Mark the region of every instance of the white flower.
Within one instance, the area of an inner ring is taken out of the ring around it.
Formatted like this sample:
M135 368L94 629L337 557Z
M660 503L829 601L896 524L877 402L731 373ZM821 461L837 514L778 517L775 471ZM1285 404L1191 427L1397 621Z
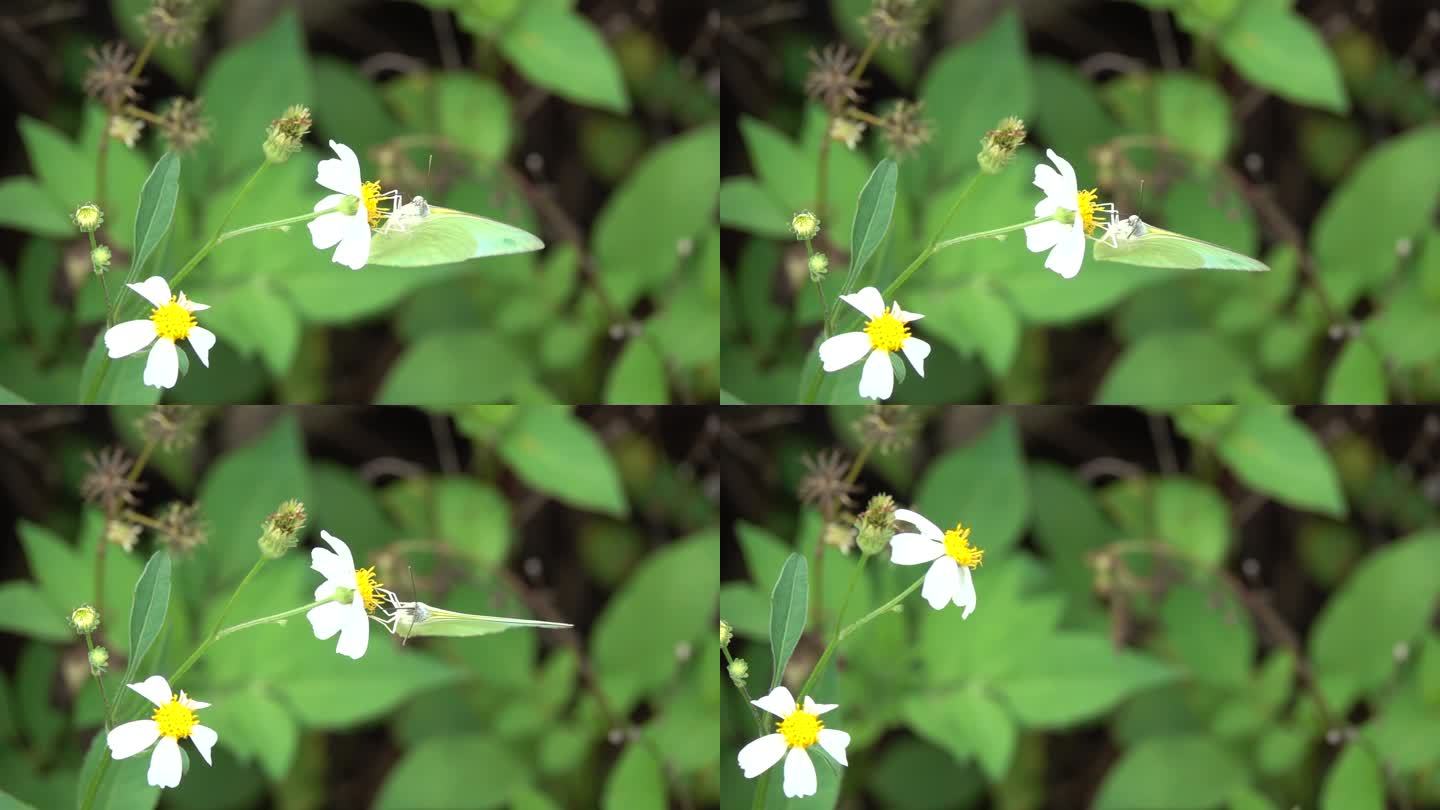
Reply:
M314 211L336 208L349 197L357 201L356 210L351 214L335 211L318 217L308 223L313 245L322 250L339 244L332 257L333 261L357 270L363 268L368 261L372 229L379 221L384 210L380 203L386 198L377 182L362 182L358 158L347 145L330 140L329 145L339 155L339 159L325 159L318 162L316 182L336 193L325 196L314 205Z
M920 375L924 376L923 362L932 350L927 342L911 336L908 323L920 319L922 315L904 311L896 301L888 312L879 291L874 287L867 287L851 295L842 295L841 299L861 312L869 319L862 331L835 335L822 343L818 349L823 368L828 373L848 367L868 355L859 384L859 394L863 397L882 400L890 398L894 387L894 371L891 365L890 353L901 350Z
M322 574L326 579L313 593L316 600L332 597L338 587L353 591L353 596L346 602L331 601L313 608L306 614L318 639L325 640L339 633L336 651L357 660L363 656L368 647L369 615L380 604L376 594L392 595L375 580L374 567L356 570L351 552L345 542L323 530L320 535L335 551L319 548L312 549L312 569Z
M851 738L848 733L824 727L818 716L837 708L837 704L818 704L805 695L803 709L798 708L792 695L786 687L780 685L763 698L752 701L754 705L780 718L777 732L754 740L739 751L738 760L746 778L753 778L785 758L783 792L786 797L803 797L813 795L817 792L816 770L806 750L817 742L832 757L842 765L848 766L845 750Z
M106 741L113 759L124 759L142 752L155 743L147 775L148 784L162 788L179 786L182 774L182 761L178 740L188 736L207 764L211 765L211 750L219 739L216 731L199 723L195 710L207 708L211 704L190 699L183 690L176 697L164 676L154 675L142 682L127 685L158 707L150 719L138 720L117 726L108 733Z
M921 594L933 608L939 610L952 600L955 605L963 608L962 619L968 618L976 606L976 594L970 570L981 564L984 551L969 545L970 530L958 524L955 529L942 533L935 524L914 511L901 509L895 512L896 519L912 524L919 529L919 533L897 533L890 541L892 562L901 565L916 565L934 562L924 577Z
M165 278L153 276L142 282L125 285L154 305L154 309L147 319L122 322L107 330L103 338L110 358L118 358L132 355L152 345L143 374L144 385L170 389L178 381L179 361L176 340L188 339L198 358L208 367L208 353L217 340L213 333L197 325L193 312L207 310L209 306L189 300L182 291L177 298L173 296Z
M1047 156L1060 169L1059 173L1046 164L1037 164L1034 174L1034 184L1046 193L1046 197L1034 206L1035 217L1051 217L1061 210L1071 212L1068 224L1057 219L1029 226L1025 228L1028 249L1033 252L1050 251L1044 265L1068 280L1078 273L1085 253L1086 237L1097 225L1096 212L1113 210L1113 205L1096 203L1096 189L1079 190L1076 174L1071 164L1051 150L1047 149Z

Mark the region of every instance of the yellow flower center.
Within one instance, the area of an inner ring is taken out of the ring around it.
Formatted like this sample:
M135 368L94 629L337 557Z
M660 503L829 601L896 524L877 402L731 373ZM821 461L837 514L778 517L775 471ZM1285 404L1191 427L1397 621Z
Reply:
M823 728L823 722L815 715L801 709L797 709L783 720L777 723L777 730L785 739L788 746L802 749L807 748L816 743L819 731Z
M357 589L362 598L366 611L373 613L380 603L376 595L376 591L384 585L377 581L374 566L368 568L356 570L356 583Z
M192 710L179 702L178 696L172 694L170 702L156 708L151 718L158 724L160 735L177 739L189 737L192 729L198 722L198 717Z
M173 295L169 302L153 310L150 318L155 325L158 337L174 340L180 340L186 338L191 328L197 325L196 319L192 313L177 303L177 299Z
M388 216L389 206L382 204L388 201L388 197L382 194L380 184L375 181L367 181L362 184L362 202L366 209L368 222L372 229L378 225L383 216Z
M956 528L945 532L943 542L945 553L953 559L960 565L974 569L982 563L984 551L968 544L971 530L957 523Z
M1085 233L1090 236L1097 224L1096 212L1103 207L1097 203L1097 190L1092 188L1087 190L1079 190L1077 197L1077 212L1081 220Z
M889 352L894 352L899 350L904 342L910 335L909 327L896 318L888 309L882 315L867 322L864 331L869 337L873 348L880 351Z

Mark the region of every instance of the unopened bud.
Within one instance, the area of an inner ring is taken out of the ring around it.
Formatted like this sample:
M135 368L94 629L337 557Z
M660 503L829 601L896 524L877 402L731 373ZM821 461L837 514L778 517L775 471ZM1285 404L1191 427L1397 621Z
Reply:
M815 282L819 282L825 278L829 270L829 261L827 255L822 252L816 252L810 256L807 263L807 267L811 280Z
M818 217L809 211L801 211L793 216L790 227L798 240L811 240L817 235L820 229L820 221Z
M743 688L748 678L749 669L748 664L743 657L730 662L727 668L728 675L737 688Z
M88 659L92 672L97 675L102 674L107 671L110 657L107 649L102 646L97 646L90 650L88 654Z
M111 265L112 259L112 251L108 246L101 244L92 249L91 254L92 267L97 274L105 271Z
M89 605L83 605L73 610L69 618L69 623L78 634L87 634L92 633L100 626L100 616L97 610Z
M304 138L310 130L312 121L309 109L302 105L291 105L282 117L273 121L267 130L267 136L262 148L268 161L281 164L300 151Z
M282 556L290 549L297 545L300 533L306 524L307 516L304 505L297 500L292 499L285 502L262 524L263 532L258 542L262 552L265 556L273 559Z
M733 637L733 631L731 625L726 621L722 619L719 624L719 634L720 644L722 648L728 648L729 644Z
M1021 119L1012 116L1002 119L997 128L988 132L982 140L982 150L976 157L982 171L988 174L996 174L1007 166L1020 146L1026 141L1027 133L1024 123Z
M82 232L95 232L104 221L103 213L99 207L92 203L87 203L76 209L71 215L72 221Z
M876 554L886 548L895 533L895 516L896 506L892 497L882 493L872 497L855 524L857 532L856 542L865 556Z

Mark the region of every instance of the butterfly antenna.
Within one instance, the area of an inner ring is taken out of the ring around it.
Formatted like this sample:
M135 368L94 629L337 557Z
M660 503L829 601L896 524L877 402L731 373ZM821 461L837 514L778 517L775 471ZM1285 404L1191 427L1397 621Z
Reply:
M1143 209L1143 199L1145 179L1143 177L1140 182L1139 199L1137 203L1136 212Z
M412 582L412 595L416 595L417 591L413 574L413 566L406 565ZM409 635L408 631L402 639L402 646L407 646ZM412 629L413 627L413 621L412 623Z

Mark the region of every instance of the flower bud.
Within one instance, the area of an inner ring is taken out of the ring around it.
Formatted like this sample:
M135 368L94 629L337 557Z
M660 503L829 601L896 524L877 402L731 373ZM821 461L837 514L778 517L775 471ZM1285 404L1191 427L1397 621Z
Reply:
M733 631L730 624L722 619L719 624L719 634L720 644L722 648L727 648L733 637Z
M92 249L91 254L91 260L94 271L98 274L105 271L111 265L112 257L112 251L108 246L101 244Z
M72 221L81 231L89 233L97 230L104 221L103 213L99 207L92 203L87 203L76 209L71 215Z
M982 171L988 174L996 174L1006 167L1018 149L1026 141L1027 131L1021 119L1011 116L1001 120L997 128L988 132L982 140L982 150L976 157Z
M303 139L309 132L312 122L310 110L302 105L291 105L280 119L275 119L267 130L267 136L262 148L268 161L274 163L283 163L302 148Z
M807 267L810 277L813 282L820 282L828 274L829 268L829 261L827 256L822 252L816 252L810 256L807 263Z
M790 227L798 240L811 240L820 232L820 219L809 211L801 211L793 216Z
M100 616L98 611L90 605L83 605L73 610L68 621L77 634L87 634L92 633L100 626Z
M748 663L742 658L740 659L735 659L729 663L727 670L729 677L737 688L743 688L748 678Z
M88 654L88 659L92 672L97 675L103 674L108 668L110 656L107 649L102 646L97 646L90 650Z
M282 556L289 550L297 545L300 533L306 524L307 516L304 505L297 500L291 499L281 504L278 510L267 518L262 525L263 531L258 543L263 555L273 559Z
M856 521L857 543L862 553L867 556L875 554L885 549L895 533L895 516L896 506L892 497L882 493L871 498L865 510Z

